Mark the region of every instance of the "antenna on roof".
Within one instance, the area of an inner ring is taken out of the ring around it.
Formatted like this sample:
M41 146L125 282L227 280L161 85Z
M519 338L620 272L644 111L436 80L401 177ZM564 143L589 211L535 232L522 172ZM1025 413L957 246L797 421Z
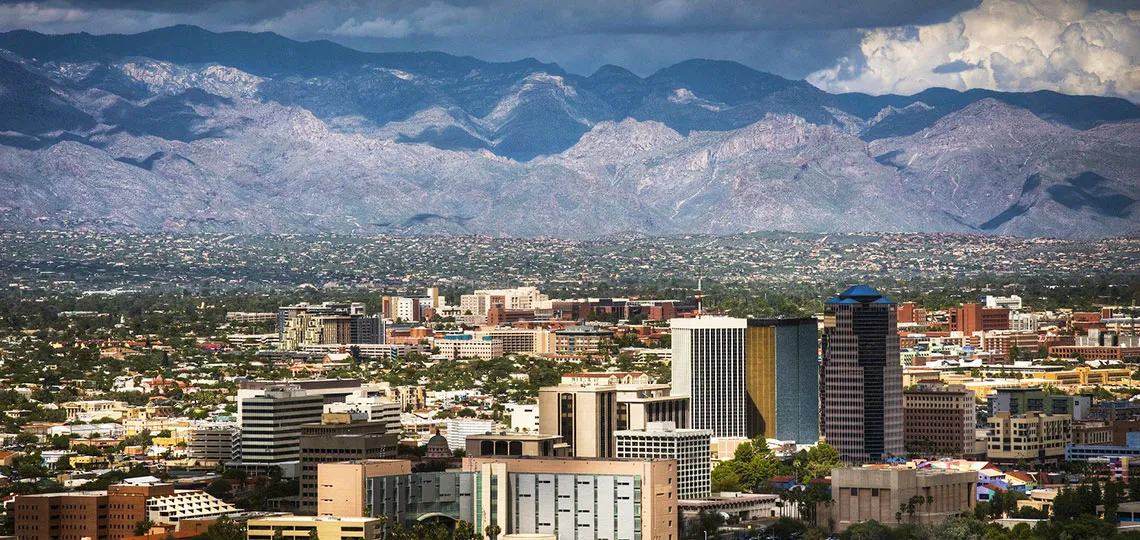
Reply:
M698 267L697 272L697 288L695 297L697 301L697 318L701 317L703 313L703 296L701 267Z

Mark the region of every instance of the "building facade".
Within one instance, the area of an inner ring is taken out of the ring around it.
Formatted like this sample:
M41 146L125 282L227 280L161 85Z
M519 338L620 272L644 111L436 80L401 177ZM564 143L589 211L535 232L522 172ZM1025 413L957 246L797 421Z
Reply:
M961 471L902 468L839 468L832 471L831 481L833 505L829 509L837 531L844 531L852 524L873 520L886 524L899 522L920 524L941 522L950 517L971 511L975 506L978 475L973 471ZM924 502L917 504L915 513L895 514L917 496Z
M315 510L317 503L318 479L318 467L320 463L391 458L397 455L398 435L389 433L387 423L366 421L361 413L349 414L323 414L319 424L306 424L301 427L300 460L300 504L302 510L311 511Z
M1071 442L1072 415L1064 414L1046 414L1031 412L1020 415L1015 415L1008 412L1000 412L988 419L988 438L987 459L996 462L1037 462L1058 461L1064 457L1066 445Z
M325 398L320 395L312 395L296 385L271 386L261 394L239 399L239 412L241 424L241 456L239 461L230 464L248 470L264 470L270 467L280 467L285 477L295 478L299 473L301 427L306 424L320 423Z
M540 434L560 435L570 447L571 455L578 457L613 457L613 434L616 424L617 389L613 386L582 387L561 385L554 387L544 387L539 390L539 414Z
M723 317L672 319L672 382L674 394L690 396L690 428L712 430L715 437L775 438L811 445L818 441L818 339L817 322L813 319L747 319Z
M670 459L677 462L677 496L681 499L696 499L709 496L711 480L711 430L679 429L672 422L651 422L644 430L624 430L615 432L617 458Z
M904 441L906 452L927 457L960 457L972 452L977 424L975 393L960 386L946 387L939 385L921 385L916 389L904 391Z
M848 463L881 462L892 456L902 456L904 452L902 379L895 303L866 286L854 286L825 303L820 392L822 433L827 442L838 450L842 459Z

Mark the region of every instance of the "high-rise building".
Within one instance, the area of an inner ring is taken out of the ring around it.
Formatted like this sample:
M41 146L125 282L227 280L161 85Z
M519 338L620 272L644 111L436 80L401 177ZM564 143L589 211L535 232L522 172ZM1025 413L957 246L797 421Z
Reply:
M297 386L282 385L267 388L260 394L239 399L239 414L242 431L241 438L241 460L228 465L248 470L263 471L271 467L280 467L284 477L296 478L299 472L301 425L319 423L323 411L324 399L321 395L311 394Z
M904 456L902 379L895 303L868 286L854 286L825 303L820 392L822 434L828 443L837 449L844 461L850 463L881 462L890 456Z
M762 437L812 444L818 441L818 327L815 319L752 319L721 317L672 319L672 376L673 394L690 396L690 428L712 430L716 438Z
M712 434L711 430L677 429L672 422L651 422L644 430L624 430L615 432L616 446L616 458L629 458L670 459L677 461L677 495L679 499L695 499L709 496L711 481L711 438Z
M277 320L279 336L282 350L299 350L305 345L330 345L375 344L383 343L383 332L380 316L367 316L364 303L342 303L327 302L315 305L304 303L292 306L283 306L279 308Z
M541 388L539 392L539 412L540 434L560 435L571 448L571 455L579 457L613 457L613 434L616 424L616 386L583 387L562 385Z

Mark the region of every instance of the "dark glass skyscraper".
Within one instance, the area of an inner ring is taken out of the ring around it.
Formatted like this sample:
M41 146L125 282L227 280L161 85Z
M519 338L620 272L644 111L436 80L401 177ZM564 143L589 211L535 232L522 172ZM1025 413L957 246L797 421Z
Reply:
M837 449L844 461L851 463L881 462L892 456L904 455L903 430L902 369L899 359L896 304L868 286L854 286L825 303L825 313L820 384L821 428L826 441Z

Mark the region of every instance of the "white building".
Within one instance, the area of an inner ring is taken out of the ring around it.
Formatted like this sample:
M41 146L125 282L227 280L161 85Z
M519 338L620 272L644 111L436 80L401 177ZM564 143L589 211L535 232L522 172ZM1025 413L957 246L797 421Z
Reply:
M324 405L324 413L342 413L355 412L364 413L368 421L375 421L384 422L387 426L387 434L399 434L401 430L401 407L400 403L389 401L383 389L375 386L367 386L345 397L344 403L332 403Z
M494 428L494 422L490 420L464 419L449 419L446 424L446 438L449 446L453 451L457 449L466 449L466 439L468 435L479 435L492 432Z
M1012 310L1021 310L1023 307L1022 298L1016 294L1008 297L994 296L984 296L982 300L985 308L1004 308Z
M476 358L486 360L504 357L503 341L487 335L477 339L472 334L452 334L434 341L434 346L439 349L439 355L451 360L463 358Z
M241 430L234 425L220 424L199 424L188 429L186 434L187 446L187 456L201 463L216 464L222 464L240 459L241 443Z
M310 393L295 385L280 385L264 389L261 394L239 399L238 409L241 425L241 457L238 466L244 469L259 469L276 466L281 468L285 477L297 477L299 470L301 425L312 423L320 423L325 398L318 393Z
M538 404L515 404L512 406L508 404L507 408L510 414L510 427L512 431L528 433L539 433L539 408Z
M676 429L674 422L650 422L645 430L627 430L615 431L616 449L615 458L626 458L672 459L677 462L677 495L679 499L694 499L706 497L710 494L711 477L711 430L683 429Z
M146 499L147 516L150 521L157 524L167 523L175 525L176 531L180 529L179 525L182 520L208 518L238 513L239 509L202 491L194 490L177 490L171 495L156 495Z
M673 358L671 364L673 394L691 396L691 427L712 429L715 437L746 437L745 397L745 336L748 319L725 317L671 319Z

